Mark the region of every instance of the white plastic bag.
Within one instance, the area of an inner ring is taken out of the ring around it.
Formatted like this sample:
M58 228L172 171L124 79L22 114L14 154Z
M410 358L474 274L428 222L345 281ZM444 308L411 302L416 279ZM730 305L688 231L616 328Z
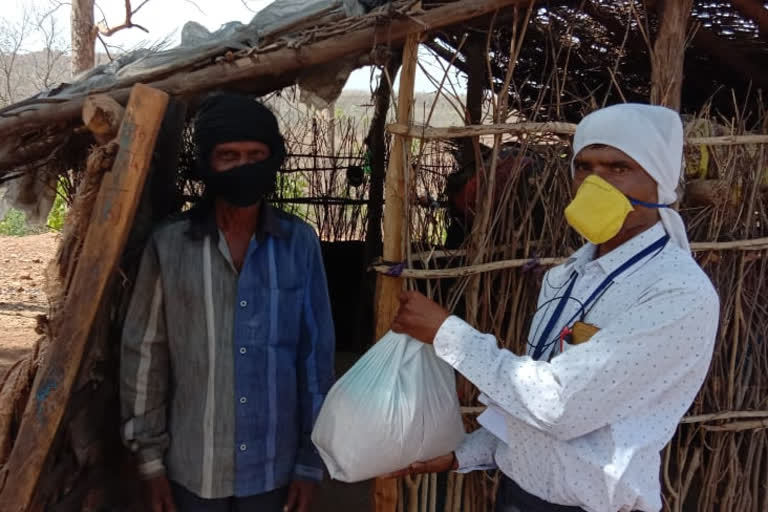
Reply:
M312 435L312 439L328 469L332 478L346 482L357 482L404 468L414 462L426 460L449 453L457 447L464 434L452 368L437 357L432 346L423 344L404 335L389 332L364 355L330 390L318 417Z

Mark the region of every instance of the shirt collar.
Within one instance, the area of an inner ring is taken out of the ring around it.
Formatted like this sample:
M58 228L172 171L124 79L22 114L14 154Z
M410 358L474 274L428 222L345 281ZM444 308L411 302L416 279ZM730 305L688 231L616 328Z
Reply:
M596 259L597 246L588 242L574 253L564 264L567 271L575 271L582 273L587 265L597 267L606 275L610 274L633 256L665 235L665 231L661 222L657 222L654 226L637 235L603 256ZM620 281L624 274L615 277L614 281Z
M287 238L289 234L278 216L278 210L274 207L265 201L261 205L260 214L259 225L256 232L256 239L262 242L265 235L268 234L278 238Z
M252 236L251 241L255 240L260 244L263 242L267 234L279 238L287 238L289 234L280 221L276 209L267 203L263 201L260 211L259 223L256 233ZM216 237L218 240L218 249L234 272L238 273L233 261L231 255L225 236L217 225L214 219L211 225Z
M274 207L265 201L263 201L259 213L259 219L256 231L253 237L260 243L264 241L267 234L278 238L289 238L289 233L279 217L279 211ZM211 210L207 223L207 227L208 233L214 236L218 236L220 232L216 223L214 212Z
M665 235L665 231L661 222L657 222L654 226L637 235L603 256L593 261L607 274L609 274L618 268L628 260L638 253L658 240ZM615 277L614 281L619 281L628 274L624 273Z

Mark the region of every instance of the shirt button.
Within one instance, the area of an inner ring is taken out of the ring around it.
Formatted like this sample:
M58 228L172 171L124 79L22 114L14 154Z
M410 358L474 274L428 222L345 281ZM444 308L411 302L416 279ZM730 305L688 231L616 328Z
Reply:
M246 354L247 350L245 347L241 347L239 350L240 354Z
M246 443L245 445L244 443L239 446L240 451L244 451L243 452L247 450L247 448Z
M247 301L245 300L241 300L239 304L240 304L240 306L244 308L245 307L247 306Z
M244 396L240 398L240 402L241 404L245 404L247 402L247 398Z

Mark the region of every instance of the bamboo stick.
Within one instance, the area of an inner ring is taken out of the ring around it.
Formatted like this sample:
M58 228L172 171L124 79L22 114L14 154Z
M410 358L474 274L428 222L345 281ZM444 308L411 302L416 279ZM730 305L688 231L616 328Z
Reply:
M657 9L660 21L658 32L651 53L651 103L665 106L679 112L682 98L683 69L685 60L686 38L693 0L660 0Z
M406 198L405 181L406 166L410 159L410 146L408 138L397 136L394 141L385 182L385 200L383 253L384 258L390 261L400 261L404 259L403 240L403 230L405 219ZM398 101L397 121L409 124L411 117L420 34L412 34L407 38L403 52L403 60ZM399 303L399 296L403 287L403 278L379 275L376 290L376 334L379 339L389 328L395 316ZM377 479L374 483L373 510L377 512L393 511L398 498L397 479Z
M691 250L694 252L728 250L732 249L750 251L768 249L768 237L755 239L721 242L707 242L691 243ZM458 258L466 256L466 249L456 249L454 250L437 250L417 252L412 255L413 260L426 261L433 261L439 259L454 258ZM516 247L512 244L507 244L488 249L490 252L497 253ZM535 247L541 244L535 241L526 243L528 247ZM525 262L532 262L530 259ZM376 264L381 263L380 259Z
M441 269L425 270L404 268L399 276L404 278L417 279L440 279L462 277L506 269L523 267L527 265L550 266L561 264L569 258L566 257L513 259L481 264ZM692 252L733 250L750 251L760 251L768 249L768 237L755 239L737 241L696 243L691 244ZM392 271L391 266L381 264L371 267L377 272L386 274ZM465 251L451 251L439 256L442 257L464 255ZM417 255L427 255L430 253L420 253Z
M748 430L756 430L768 428L768 418L764 419L749 420L733 422L723 425L709 426L708 425L702 426L703 429L715 432L738 432Z
M455 126L438 128L421 125L415 125L409 128L399 123L390 124L387 128L391 133L399 135L406 135L413 138L425 140L452 139L502 134L521 134L542 135L547 134L574 135L577 124L562 122L536 123L523 122L521 123L514 123L479 125ZM768 144L768 135L762 134L746 134L705 137L690 137L685 140L686 145L730 146L735 145L762 144Z
M724 412L690 416L684 417L680 423L701 423L711 421L746 418L768 418L768 411L724 411Z
M691 145L725 146L756 144L768 144L768 135L756 134L747 134L743 135L732 135L705 137L692 137L686 139L686 144Z
M692 251L696 252L701 251L711 251L730 250L732 249L746 251L761 250L768 249L768 237L754 239L723 242L710 242L692 243L691 246Z
M575 133L576 125L572 123L561 122L533 123L523 122L525 123L506 123L482 125L455 126L438 128L421 125L415 125L411 128L399 123L390 124L387 128L390 133L424 140L445 139L451 139L512 133L521 133L540 134L547 133L571 135Z
M563 258L542 258L537 260L531 259L522 259L506 260L495 262L452 268L428 270L408 269L403 269L399 276L404 278L417 279L440 279L458 277L462 277L511 268L516 268L535 263L544 266L550 266L559 264L566 260ZM386 265L377 265L372 268L380 273L386 274L392 270L390 266Z

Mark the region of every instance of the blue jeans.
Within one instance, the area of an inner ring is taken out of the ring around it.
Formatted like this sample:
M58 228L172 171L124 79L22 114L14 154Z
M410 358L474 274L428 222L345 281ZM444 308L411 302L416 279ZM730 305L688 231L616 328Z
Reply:
M287 496L288 491L287 487L275 490L267 493L245 497L232 497L216 499L205 499L199 497L182 486L171 481L172 491L177 512L282 512Z

